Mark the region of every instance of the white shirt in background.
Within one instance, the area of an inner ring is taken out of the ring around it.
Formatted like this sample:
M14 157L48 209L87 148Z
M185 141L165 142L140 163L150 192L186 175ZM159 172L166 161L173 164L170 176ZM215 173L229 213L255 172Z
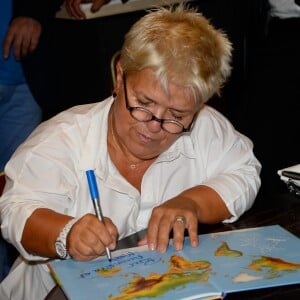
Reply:
M294 0L269 0L270 8L270 16L273 17L277 17L283 19L292 18L296 18L300 17L300 6L296 4Z

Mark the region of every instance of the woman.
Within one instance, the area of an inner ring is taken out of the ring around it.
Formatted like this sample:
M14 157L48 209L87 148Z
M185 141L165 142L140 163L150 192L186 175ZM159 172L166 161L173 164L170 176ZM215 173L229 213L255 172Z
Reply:
M113 251L117 240L147 227L147 236L139 244L147 243L150 249L165 252L169 242L169 233L173 229L175 249L183 248L184 229L188 231L192 246L198 246L197 228L199 223L233 222L252 205L260 185L259 172L261 166L253 154L251 141L236 131L226 118L205 104L211 96L219 91L230 72L231 45L225 35L212 27L204 17L192 10L181 5L177 8L160 8L152 11L135 24L126 36L117 68L117 82L113 97L102 102L75 107L42 124L18 150L6 167L7 183L4 194L0 202L3 236L17 247L23 259L2 283L0 291L0 298L18 299L22 292L32 299L42 299L55 284L46 267L47 259L72 257L78 261L91 260L102 254L106 247ZM95 169L105 221L105 225L95 217L92 202L89 198L86 170ZM56 251L57 240L65 251Z

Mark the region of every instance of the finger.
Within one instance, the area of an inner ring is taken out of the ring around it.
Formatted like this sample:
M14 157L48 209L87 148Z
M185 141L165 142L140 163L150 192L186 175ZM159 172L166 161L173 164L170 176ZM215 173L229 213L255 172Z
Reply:
M87 214L81 218L74 224L67 237L67 245L71 255L76 259L81 260L86 260L94 258L100 255L105 251L105 247L115 247L116 243L117 231L115 225L108 219L104 220L108 222L108 229L94 214ZM113 232L113 237L111 236L111 232Z
M95 258L101 254L104 250L104 246L102 244L102 249L94 249L99 241L96 235L92 231L88 229L80 230L79 231L74 228L76 225L74 223L73 227L67 237L67 246L69 254L75 259L80 261L84 261L89 260Z
M66 9L69 15L77 19L85 19L86 17L84 13L81 9L80 4L81 4L81 0L68 0L70 1L66 1Z
M147 234L147 238L148 246L150 250L156 250L157 246L157 239L160 221L160 216L155 213L156 210L154 209L151 216L150 220L148 224Z
M181 219L175 218L174 224L173 227L173 241L175 250L183 250L184 236L186 225L186 221L181 221Z
M108 2L107 0L94 0L91 7L91 11L94 13L98 11L104 4Z
M6 60L9 56L10 51L14 38L14 36L10 30L7 33L3 43L3 56Z
M146 236L142 238L142 239L137 242L138 247L139 246L143 246L148 244L148 239L147 234Z
M119 235L118 230L114 223L111 220L111 219L105 217L105 226L109 233L113 241L108 246L110 250L114 250L116 248L118 237Z
M23 50L23 35L19 34L20 35L15 35L13 43L13 47L14 55L16 59L16 60L20 60L23 54L23 52L27 52Z
M106 246L101 238L100 240L99 237L95 232L95 231L90 228L90 229L84 231L76 240L71 240L70 238L68 245L68 249L71 256L77 260L87 260L95 258L103 254L104 254Z
M173 222L174 221L170 219L169 216L164 215L161 219L160 222L158 230L157 239L157 248L156 248L158 252L163 253L166 251L169 244L170 237L170 233L172 228Z
M32 37L32 38L29 45L28 52L30 52L30 53L34 51L37 47L38 46L39 38L38 39L35 35L35 37Z
M101 248L95 249L84 243L76 243L78 244L71 245L69 246L68 251L71 257L76 260L81 261L86 261L94 259L98 257L105 252L105 249L103 245L102 246Z
M19 35L14 44L14 52L16 56L16 51L18 51L18 56L19 54L20 58L27 56L27 55L30 51L30 36L29 36L26 34L22 35Z
M31 52L32 52L37 48L41 34L42 30L40 23L34 21L32 27L33 25L33 29L31 30L30 39L29 47L28 51Z
M199 244L198 227L198 221L196 218L194 221L190 221L187 225L188 234L190 239L190 243L192 247L197 247Z
M108 222L105 224L99 220L97 218L97 224L93 227L90 228L97 238L105 247L108 247L115 244L115 237L114 239L110 231L114 231L110 228L112 227L110 223Z
M89 255L90 256L95 256L97 257L103 255L105 252L106 246L104 246L103 242L99 240L97 240L96 243L91 244L91 251Z

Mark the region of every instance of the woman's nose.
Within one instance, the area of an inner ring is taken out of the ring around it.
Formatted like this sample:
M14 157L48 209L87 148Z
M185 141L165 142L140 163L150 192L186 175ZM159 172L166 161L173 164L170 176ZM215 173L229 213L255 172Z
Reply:
M156 119L152 120L148 122L147 121L148 130L153 133L156 133L160 131L161 129L162 131L161 122L158 120L154 120Z

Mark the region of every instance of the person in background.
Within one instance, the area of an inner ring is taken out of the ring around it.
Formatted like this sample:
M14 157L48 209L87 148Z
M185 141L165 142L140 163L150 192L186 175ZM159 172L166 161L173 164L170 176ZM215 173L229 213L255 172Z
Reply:
M34 50L38 42L41 29L38 22L28 18L12 19L13 4L11 0L2 0L0 7L0 41L1 45L0 50L0 135L1 139L0 148L0 171L3 172L6 164L16 149L28 136L41 121L41 110L34 98L26 81L20 60L21 58ZM11 264L9 257L10 251L13 251L0 236L0 281L6 276ZM24 39L19 38L24 34ZM18 22L20 25L16 26Z
M121 45L121 38L126 29L119 30L119 18L112 20L108 20L101 18L90 20L61 19L56 17L56 13L60 10L63 0L14 0L16 5L16 16L26 16L38 20L42 27L42 33L36 50L25 58L22 62L26 77L32 91L43 112L43 120L47 120L62 111L76 105L86 103L91 103L107 97L111 94L112 86L110 72L110 60L114 50L106 52L110 47L119 49L120 46L112 46L116 43ZM105 30L113 22L112 30L113 34L109 33Z
M41 30L39 23L33 19L27 18L19 18L15 19L10 23L12 15L12 0L3 0L1 7L1 21L0 78L0 101L0 116L1 120L0 131L1 138L0 153L0 170L4 171L4 166L15 150L41 121L41 111L32 94L25 79L20 59L25 56L36 48L39 38ZM24 38L21 38L23 33Z
M64 1L66 9L69 15L76 19L85 19L86 17L80 6L80 4L85 3L91 3L91 12L95 12L94 13L100 10L102 6L110 2L112 0L66 0ZM122 0L122 2L128 2L126 0Z
M67 259L71 257L78 261L92 260L105 253L105 247L114 250L118 240L146 228L148 234L138 243L154 251L163 252L167 250L172 231L176 250L182 249L186 229L193 247L198 247L198 227L204 224L235 221L252 206L260 186L260 164L253 153L253 144L247 137L237 131L226 117L205 103L216 93L220 93L231 71L231 43L223 32L214 28L205 17L193 9L182 4L178 6L153 9L133 25L126 36L117 67L116 86L112 96L103 101L74 107L41 124L34 133L13 155L6 167L6 184L3 195L0 200L1 228L3 236L19 250L20 254L11 271L0 285L0 299L43 299L56 284L47 267L49 259ZM99 188L105 223L100 222L94 212L93 204L90 199L86 170L94 170Z
M55 50L56 41L54 39L55 33L53 28L55 21L55 13L58 11L63 0L13 0L14 8L14 19L13 23L15 30L15 38L23 42L20 45L28 44L28 39L33 38L24 25L22 20L34 22L39 25L40 31L39 38L34 40L36 45L34 50L22 57L21 62L26 79L32 93L36 101L42 109L42 120L45 120L63 110L72 106L61 102L57 95L57 89L56 80L57 74L64 68L57 62Z
M262 165L261 178L262 182L259 194L260 199L264 202L278 194L287 193L286 185L279 179L277 171L299 163L300 146L295 142L297 138L295 133L300 131L299 118L299 101L300 97L299 82L299 77L294 75L300 68L300 41L298 37L300 30L300 9L299 0L266 0L269 6L267 10L265 24L261 31L263 35L254 31L248 39L247 58L248 63L247 94L248 99L244 104L243 119L244 123L242 131L250 137L255 146L255 153ZM272 105L272 114L270 114L270 105L261 105L271 98L274 103L284 103L284 105ZM254 104L259 104L259 110ZM260 34L262 38L257 38Z

